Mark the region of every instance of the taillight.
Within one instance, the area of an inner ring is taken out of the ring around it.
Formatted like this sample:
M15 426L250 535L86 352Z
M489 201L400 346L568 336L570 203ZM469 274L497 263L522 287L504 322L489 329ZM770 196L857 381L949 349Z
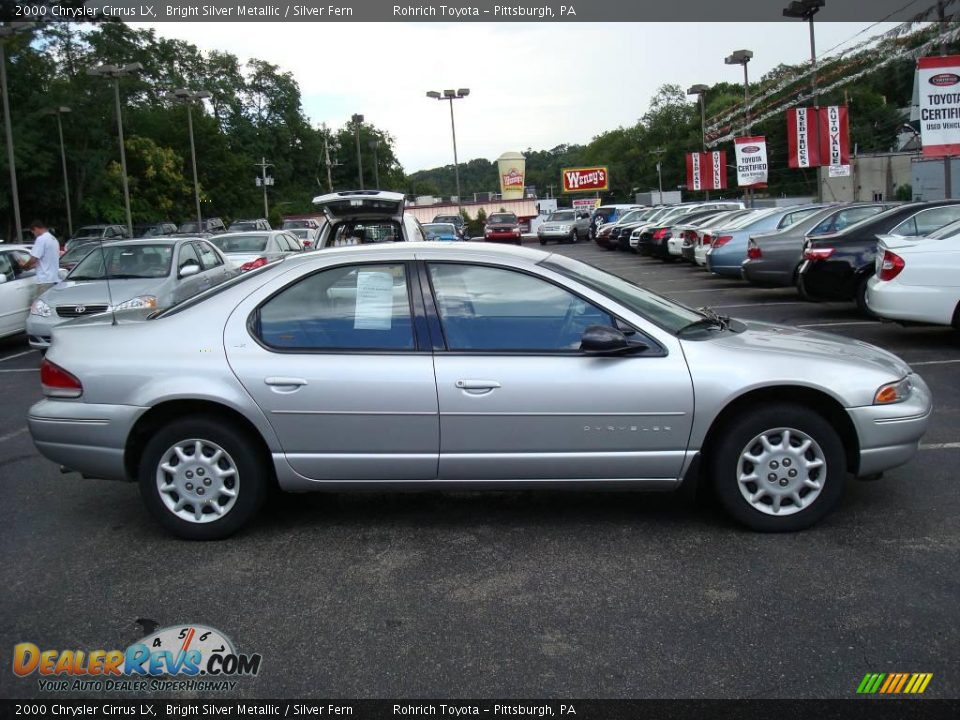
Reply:
M712 241L712 236L709 234L705 233L702 237L702 245L710 245Z
M653 235L653 240L662 240L670 236L670 228L659 228Z
M302 243L304 248L306 249L312 247L312 241L308 240L304 240Z
M248 271L264 266L268 261L267 257L261 256L252 261L245 263L241 265L241 271Z
M82 385L78 379L67 371L48 360L44 359L40 368L42 391L46 396L72 398L80 397L82 393Z
M759 259L763 256L761 250L757 244L752 240L748 243L747 254L748 259Z
M715 249L721 247L727 243L732 240L732 236L727 235L725 236L720 236L715 239L712 244Z
M824 260L829 258L834 252L836 248L825 247L827 248L809 248L805 249L803 257L807 260Z
M885 250L880 266L878 278L883 281L889 281L896 277L904 269L905 265L903 258L888 250Z

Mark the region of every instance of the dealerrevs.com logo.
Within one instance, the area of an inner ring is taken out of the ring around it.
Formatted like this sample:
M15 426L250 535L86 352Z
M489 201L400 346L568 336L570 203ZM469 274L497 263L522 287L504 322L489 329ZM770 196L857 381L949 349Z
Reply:
M262 658L261 654L242 654L237 652L231 640L214 628L194 624L167 627L154 632L123 650L43 650L35 644L27 642L15 645L13 656L13 673L22 678L36 676L40 691L61 692L96 692L230 691L236 688L239 678L256 676L261 668Z
M960 80L960 75L952 73L939 73L929 78L929 83L938 87L944 87L956 85Z

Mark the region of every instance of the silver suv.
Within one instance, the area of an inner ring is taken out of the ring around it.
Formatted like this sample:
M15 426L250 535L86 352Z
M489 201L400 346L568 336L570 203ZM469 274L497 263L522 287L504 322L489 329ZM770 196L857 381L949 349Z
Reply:
M574 210L558 210L551 214L539 225L537 233L540 244L545 245L548 241L567 242L575 243L581 239L588 239L590 234L590 225L591 221L590 214L584 212L578 213Z

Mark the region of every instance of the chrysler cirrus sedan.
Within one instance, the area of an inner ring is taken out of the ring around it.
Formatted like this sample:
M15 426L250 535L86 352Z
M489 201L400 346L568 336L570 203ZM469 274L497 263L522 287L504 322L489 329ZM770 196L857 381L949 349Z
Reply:
M224 538L252 519L273 484L292 492L351 489L560 487L674 490L686 483L707 482L734 519L758 531L796 531L822 519L838 502L848 475L871 476L911 460L928 423L932 400L926 384L899 357L867 344L816 332L733 319L686 307L581 262L539 251L472 244L398 243L306 253L265 265L161 312L142 309L77 320L59 327L40 371L44 398L29 410L29 428L38 450L50 460L90 478L137 481L147 508L166 529L185 538Z

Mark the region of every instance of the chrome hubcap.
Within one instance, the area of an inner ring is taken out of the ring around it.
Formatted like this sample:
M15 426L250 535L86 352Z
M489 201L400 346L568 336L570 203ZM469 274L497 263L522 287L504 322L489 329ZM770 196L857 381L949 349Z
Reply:
M825 483L827 470L825 457L822 450L815 440L801 431L791 428L775 428L759 434L748 443L740 454L737 471L739 489L745 500L755 509L766 514L782 516L797 513L810 505L820 494Z
M167 509L179 518L192 523L212 522L222 517L234 507L239 489L239 477L233 458L222 448L209 440L189 439L178 442L163 453L156 471L156 481L160 496Z

